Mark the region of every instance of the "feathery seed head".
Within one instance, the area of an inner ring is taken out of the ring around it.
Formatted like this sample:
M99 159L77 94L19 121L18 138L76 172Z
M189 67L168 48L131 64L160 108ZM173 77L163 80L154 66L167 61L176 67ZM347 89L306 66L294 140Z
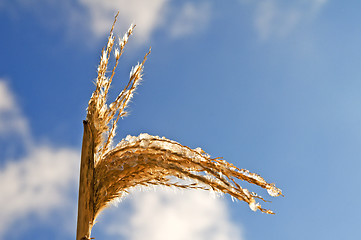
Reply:
M119 42L119 48L114 47L115 65L111 72L110 77L106 77L109 57L114 45L114 38L113 33L114 21L107 44L107 48L103 50L98 70L96 88L91 97L87 111L87 120L90 125L92 135L94 139L95 170L94 177L95 181L94 188L94 220L101 210L117 199L121 198L132 189L139 186L152 186L156 185L186 189L202 189L221 194L228 194L233 198L246 202L253 211L259 210L266 213L273 214L270 210L264 209L256 202L255 198L266 201L261 197L240 186L237 181L243 181L257 185L267 190L270 195L275 197L283 194L281 190L266 182L261 176L244 169L240 169L220 158L212 158L200 148L192 149L179 143L166 138L143 133L136 137L128 135L115 146L111 146L113 139L116 134L116 128L119 118L127 114L126 109L133 96L135 91L141 80L145 62L151 50L144 56L143 61L131 69L128 82L116 99L108 105L106 104L109 88L115 73L119 58L123 52L124 47L133 31L135 25L131 25L127 32Z

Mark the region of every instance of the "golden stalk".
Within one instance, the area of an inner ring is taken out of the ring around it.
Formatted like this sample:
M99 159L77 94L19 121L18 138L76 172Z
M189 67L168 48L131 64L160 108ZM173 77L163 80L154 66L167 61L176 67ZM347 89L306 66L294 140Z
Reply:
M96 88L91 97L88 106L86 119L83 123L84 127L81 161L79 190L77 234L76 239L81 240L91 239L91 230L99 213L113 201L122 197L132 188L139 186L161 185L187 189L194 188L208 190L228 194L237 199L246 202L253 211L259 210L269 214L275 214L270 210L264 209L255 199L266 201L255 193L249 191L238 184L236 180L242 180L259 186L267 190L268 194L274 197L282 195L282 191L264 180L261 176L244 169L240 169L220 158L212 158L200 148L193 149L171 140L143 133L136 137L129 135L113 148L112 141L115 135L116 127L119 118L126 115L126 108L142 78L142 71L149 52L145 55L144 60L131 69L129 82L112 104L106 105L108 91L113 78L119 59L128 40L135 26L131 26L123 38L119 39L118 46L114 42L113 30L118 14L117 14L111 29L107 45L102 51L96 84ZM108 65L114 45L115 64L109 77L106 76Z

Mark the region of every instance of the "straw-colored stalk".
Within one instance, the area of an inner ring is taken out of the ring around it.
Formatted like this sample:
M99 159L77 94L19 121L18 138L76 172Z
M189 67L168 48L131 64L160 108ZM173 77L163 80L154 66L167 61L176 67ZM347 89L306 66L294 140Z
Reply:
M84 123L84 132L81 161L78 212L77 240L84 239L90 239L92 227L98 214L113 201L123 197L132 188L139 186L161 185L187 189L194 188L208 190L228 194L237 199L246 202L253 211L259 210L269 214L274 214L271 210L264 209L255 199L265 200L253 192L249 192L246 188L242 188L235 180L242 180L254 184L266 189L270 195L274 197L282 195L281 189L276 188L274 184L267 183L261 176L244 169L240 169L220 158L212 158L200 148L192 149L181 144L163 137L153 136L143 133L136 137L129 135L115 146L112 145L118 120L127 114L126 108L142 78L142 72L144 64L150 51L145 56L142 62L131 69L129 82L115 100L108 107L106 103L108 91L113 78L119 59L128 40L134 29L133 24L123 38L119 38L119 43L115 45L115 38L113 32L116 16L108 40L106 48L102 50L95 90L90 99L87 111L87 117ZM110 73L110 77L106 76L109 61L112 56L113 51L115 63Z

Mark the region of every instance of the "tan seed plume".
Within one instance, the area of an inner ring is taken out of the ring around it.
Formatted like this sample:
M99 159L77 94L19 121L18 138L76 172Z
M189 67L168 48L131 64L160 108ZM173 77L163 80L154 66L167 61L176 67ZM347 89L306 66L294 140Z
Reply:
M113 31L117 16L116 16L109 35L107 45L102 51L96 83L96 88L90 99L87 111L87 117L84 123L84 132L82 152L79 193L78 220L77 240L90 238L91 229L99 213L113 201L123 197L132 187L159 185L190 189L190 188L203 189L228 194L237 199L246 202L253 211L259 210L269 214L274 214L271 210L263 209L256 199L265 200L256 194L240 186L237 181L242 180L259 186L267 190L268 194L274 197L282 195L282 191L264 180L261 176L244 169L240 169L220 158L212 158L200 148L192 149L174 141L164 138L143 133L138 136L128 136L114 147L112 142L116 132L117 123L120 118L127 115L126 108L142 78L142 71L150 51L144 56L143 61L131 69L129 81L115 100L109 106L106 104L108 92L112 81L121 55L135 26L131 26L125 35L116 43ZM107 78L108 64L112 57L116 62Z

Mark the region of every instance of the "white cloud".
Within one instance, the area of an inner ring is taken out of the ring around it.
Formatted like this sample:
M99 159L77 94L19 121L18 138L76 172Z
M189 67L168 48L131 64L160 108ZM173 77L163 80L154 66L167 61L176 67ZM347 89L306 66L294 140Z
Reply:
M279 0L263 0L259 1L249 0L242 0L239 2L246 4L251 4L255 6L254 25L257 32L261 40L266 40L272 37L283 37L287 35L293 31L301 22L306 21L314 16L327 2L327 0L319 0L297 1L289 2L285 3Z
M13 161L7 161L5 167L0 169L0 187L1 191L0 206L6 206L1 209L0 214L0 238L11 229L16 221L21 221L31 214L40 218L49 217L51 212L55 210L61 211L73 209L70 194L76 184L78 172L79 158L78 152L71 149L58 149L47 146L37 146L24 158Z
M11 94L6 82L4 80L0 80L0 111L7 111L12 110L16 107L14 98L12 94Z
M115 13L119 10L119 19L118 23L122 26L124 31L133 23L137 24L137 29L136 29L138 38L143 40L148 40L153 31L158 27L160 23L164 21L166 7L170 0L154 0L150 1L146 0L134 0L130 1L126 0L119 0L115 1L111 0L78 0L87 9L90 15L91 23L91 28L94 34L98 36L102 36L109 32L111 22L113 22Z
M136 41L144 42L150 39L151 35L158 29L163 28L167 29L172 37L180 37L192 34L206 26L210 18L210 4L205 2L201 3L186 2L176 8L171 7L171 0L155 0L151 1L145 0L134 0L130 1L126 0L120 0L116 1L110 0L79 0L81 4L87 8L91 19L91 28L94 34L98 36L102 36L108 32L114 16L117 10L119 10L119 22L122 26L124 32L132 22L137 25L136 32L137 36Z
M15 100L15 96L10 90L6 82L0 79L0 135L8 141L12 141L11 136L15 133L20 135L21 144L25 144L25 155L19 159L5 159L5 162L0 169L0 187L1 191L0 206L3 206L0 212L0 239L12 228L15 222L23 220L30 215L40 217L48 217L51 212L55 210L69 210L74 209L73 204L71 202L70 193L76 185L78 173L78 168L80 156L77 150L65 148L57 148L49 146L36 144L29 135L28 124L26 119L22 114Z
M243 240L240 226L234 223L229 219L227 205L219 198L212 198L208 192L197 190L186 190L182 191L158 187L156 191L149 191L132 193L129 198L133 211L129 220L120 222L113 221L107 228L108 233L115 235L121 235L130 240L141 240L145 239L152 240L182 240L186 239L199 240ZM119 212L125 213L121 208ZM116 212L112 218L114 220Z
M28 144L30 140L28 125L26 119L22 116L21 112L18 107L14 96L10 90L6 81L0 78L0 136L7 136L7 137L11 134L15 134L20 135L21 139L23 140L25 144Z
M170 32L172 37L178 37L191 34L203 28L208 22L210 18L211 12L211 8L209 3L204 2L197 5L193 3L187 2L182 7L179 11L178 10L173 23L170 27Z
M135 42L143 44L147 43L151 38L155 31L162 29L172 37L180 37L198 32L202 28L207 25L210 15L210 4L206 3L183 2L177 7L173 6L175 1L169 0L107 0L64 0L60 1L42 0L36 1L14 0L11 2L5 2L3 6L0 5L0 9L7 10L7 13L18 17L22 14L15 14L21 9L28 11L40 19L42 23L54 29L61 28L70 34L70 38L80 39L80 34L91 33L86 35L88 43L101 37L103 37L108 33L117 11L119 11L117 27L121 32L125 32L132 22L137 25L135 33L136 35Z

